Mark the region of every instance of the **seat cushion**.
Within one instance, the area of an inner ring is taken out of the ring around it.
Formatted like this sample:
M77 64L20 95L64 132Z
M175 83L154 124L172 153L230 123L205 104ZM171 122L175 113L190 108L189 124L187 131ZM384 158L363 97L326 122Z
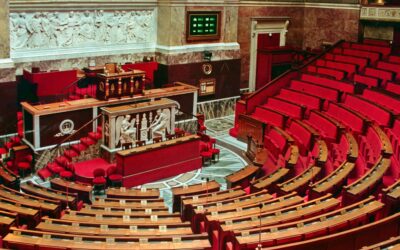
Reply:
M203 157L212 157L212 152L210 151L204 151L199 154Z
M219 154L220 153L220 149L212 148L214 149L211 149L212 154Z
M19 162L17 165L18 169L21 169L26 170L30 168L31 166L29 162L28 162L22 161L24 162Z
M116 174L111 174L113 175L108 176L109 180L113 182L121 181L122 179L122 175Z
M106 179L104 177L100 176L99 177L95 177L93 180L93 184L96 185L104 185L106 183Z
M69 171L63 171L60 173L60 177L65 178L72 178L73 177L73 173Z

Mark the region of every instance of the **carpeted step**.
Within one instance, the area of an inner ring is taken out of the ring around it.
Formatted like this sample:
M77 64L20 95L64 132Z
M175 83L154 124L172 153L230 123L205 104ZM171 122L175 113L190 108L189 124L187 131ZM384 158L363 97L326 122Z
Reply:
M19 121L23 119L23 115L22 112L18 111L17 114L17 121Z
M96 144L96 140L91 139L93 138L87 137L83 137L85 138L81 138L80 141L80 142L88 147L92 145Z
M72 160L72 159L80 155L74 150L72 149L68 149L70 150L65 150L64 152L64 156L67 157L71 162Z
M76 153L80 154L81 152L86 150L87 148L88 147L84 144L80 143L76 144L75 144L71 146L71 149L75 151Z
M56 158L55 161L56 162L61 166L63 167L67 166L67 165L70 161L67 157L63 156L60 156Z
M38 176L43 180L45 180L51 177L52 175L52 174L47 168L43 168L38 171L37 172Z
M101 139L102 136L101 133L95 132L89 132L88 135L90 138L96 141L100 139Z

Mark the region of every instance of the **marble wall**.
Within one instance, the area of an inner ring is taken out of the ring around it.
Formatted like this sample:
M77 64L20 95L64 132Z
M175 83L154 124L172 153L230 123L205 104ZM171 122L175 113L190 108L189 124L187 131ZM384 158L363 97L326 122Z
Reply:
M305 8L304 19L304 36L303 47L318 48L322 42L335 42L341 39L344 39L350 41L357 41L359 29L359 19L360 13L357 7L347 9L321 8L313 8Z

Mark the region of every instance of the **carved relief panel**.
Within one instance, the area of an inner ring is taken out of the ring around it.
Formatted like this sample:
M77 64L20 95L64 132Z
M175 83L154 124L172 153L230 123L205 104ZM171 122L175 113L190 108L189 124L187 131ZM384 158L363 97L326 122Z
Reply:
M10 27L11 49L16 50L64 48L89 47L103 45L136 44L152 42L155 40L154 36L155 16L153 10L112 11L96 10L98 11L58 12L54 12L10 13Z

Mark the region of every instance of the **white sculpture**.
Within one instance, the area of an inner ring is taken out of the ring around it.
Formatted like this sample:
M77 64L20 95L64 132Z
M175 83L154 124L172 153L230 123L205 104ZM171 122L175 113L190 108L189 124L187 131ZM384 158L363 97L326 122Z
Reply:
M11 50L41 49L82 47L96 45L114 45L130 43L131 44L147 42L153 42L154 34L154 10L112 11L106 11L101 10L93 12L88 11L80 12L50 12L10 13L10 28Z
M152 138L159 136L161 136L164 140L166 132L170 133L170 118L171 114L169 109L164 109L162 112L160 108L156 111L157 115L154 118L153 122L150 124L149 129L151 129L152 133Z
M124 144L128 143L132 143L136 141L136 134L135 119L134 117L131 121L131 117L130 115L126 115L125 117L121 116L117 118L116 125L116 137L119 140L115 142L117 146L120 142L121 147Z

